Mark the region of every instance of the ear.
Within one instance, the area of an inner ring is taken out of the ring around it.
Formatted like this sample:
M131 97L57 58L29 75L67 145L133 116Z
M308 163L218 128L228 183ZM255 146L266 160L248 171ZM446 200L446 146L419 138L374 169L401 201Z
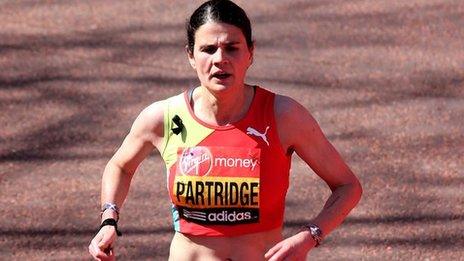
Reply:
M190 64L193 69L196 70L196 67L193 53L189 51L188 45L186 45L185 48L188 58Z
M249 67L253 64L254 54L254 41L253 44L249 49L250 54L249 63Z

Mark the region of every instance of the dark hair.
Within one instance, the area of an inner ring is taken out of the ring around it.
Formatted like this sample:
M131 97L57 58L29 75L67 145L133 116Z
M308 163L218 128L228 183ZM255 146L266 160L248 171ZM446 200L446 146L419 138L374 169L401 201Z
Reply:
M195 40L195 34L199 27L210 21L226 23L238 27L242 32L246 40L248 48L251 48L253 45L251 23L244 10L230 0L211 0L204 3L195 10L186 24L188 44L187 46L190 53L193 53Z

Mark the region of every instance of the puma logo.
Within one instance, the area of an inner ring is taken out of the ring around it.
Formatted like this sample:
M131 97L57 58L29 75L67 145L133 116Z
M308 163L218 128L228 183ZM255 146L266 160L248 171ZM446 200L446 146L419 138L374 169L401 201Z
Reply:
M262 138L267 145L269 146L269 143L266 136L267 132L269 128L269 126L267 126L265 132L263 133L261 133L255 129L251 127L248 127L247 130L247 134L249 135L253 135Z

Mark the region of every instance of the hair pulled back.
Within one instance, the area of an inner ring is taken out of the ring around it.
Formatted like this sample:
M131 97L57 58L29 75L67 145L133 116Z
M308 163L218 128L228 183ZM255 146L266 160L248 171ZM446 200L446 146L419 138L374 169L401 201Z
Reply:
M195 33L202 25L208 22L218 22L233 25L240 29L245 37L248 48L252 48L253 46L251 23L248 17L243 9L231 1L229 0L211 0L204 3L195 10L186 24L188 45L187 46L189 52L193 54L195 39Z

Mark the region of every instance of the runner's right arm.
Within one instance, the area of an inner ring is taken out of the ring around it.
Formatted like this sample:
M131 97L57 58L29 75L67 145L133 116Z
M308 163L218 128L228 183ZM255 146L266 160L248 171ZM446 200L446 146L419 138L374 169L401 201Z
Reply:
M121 146L106 165L102 178L101 204L109 202L121 207L128 193L132 178L139 164L152 152L154 148L159 148L163 140L164 116L163 102L156 102L145 109L141 112L134 122L129 133L125 138ZM99 258L103 260L110 258L113 254L104 253L104 250L111 247L116 237L115 227L111 226L104 226L93 239L89 247L89 251L95 259ZM108 218L113 218L117 220L117 215L112 209L107 209L102 216L102 221Z

